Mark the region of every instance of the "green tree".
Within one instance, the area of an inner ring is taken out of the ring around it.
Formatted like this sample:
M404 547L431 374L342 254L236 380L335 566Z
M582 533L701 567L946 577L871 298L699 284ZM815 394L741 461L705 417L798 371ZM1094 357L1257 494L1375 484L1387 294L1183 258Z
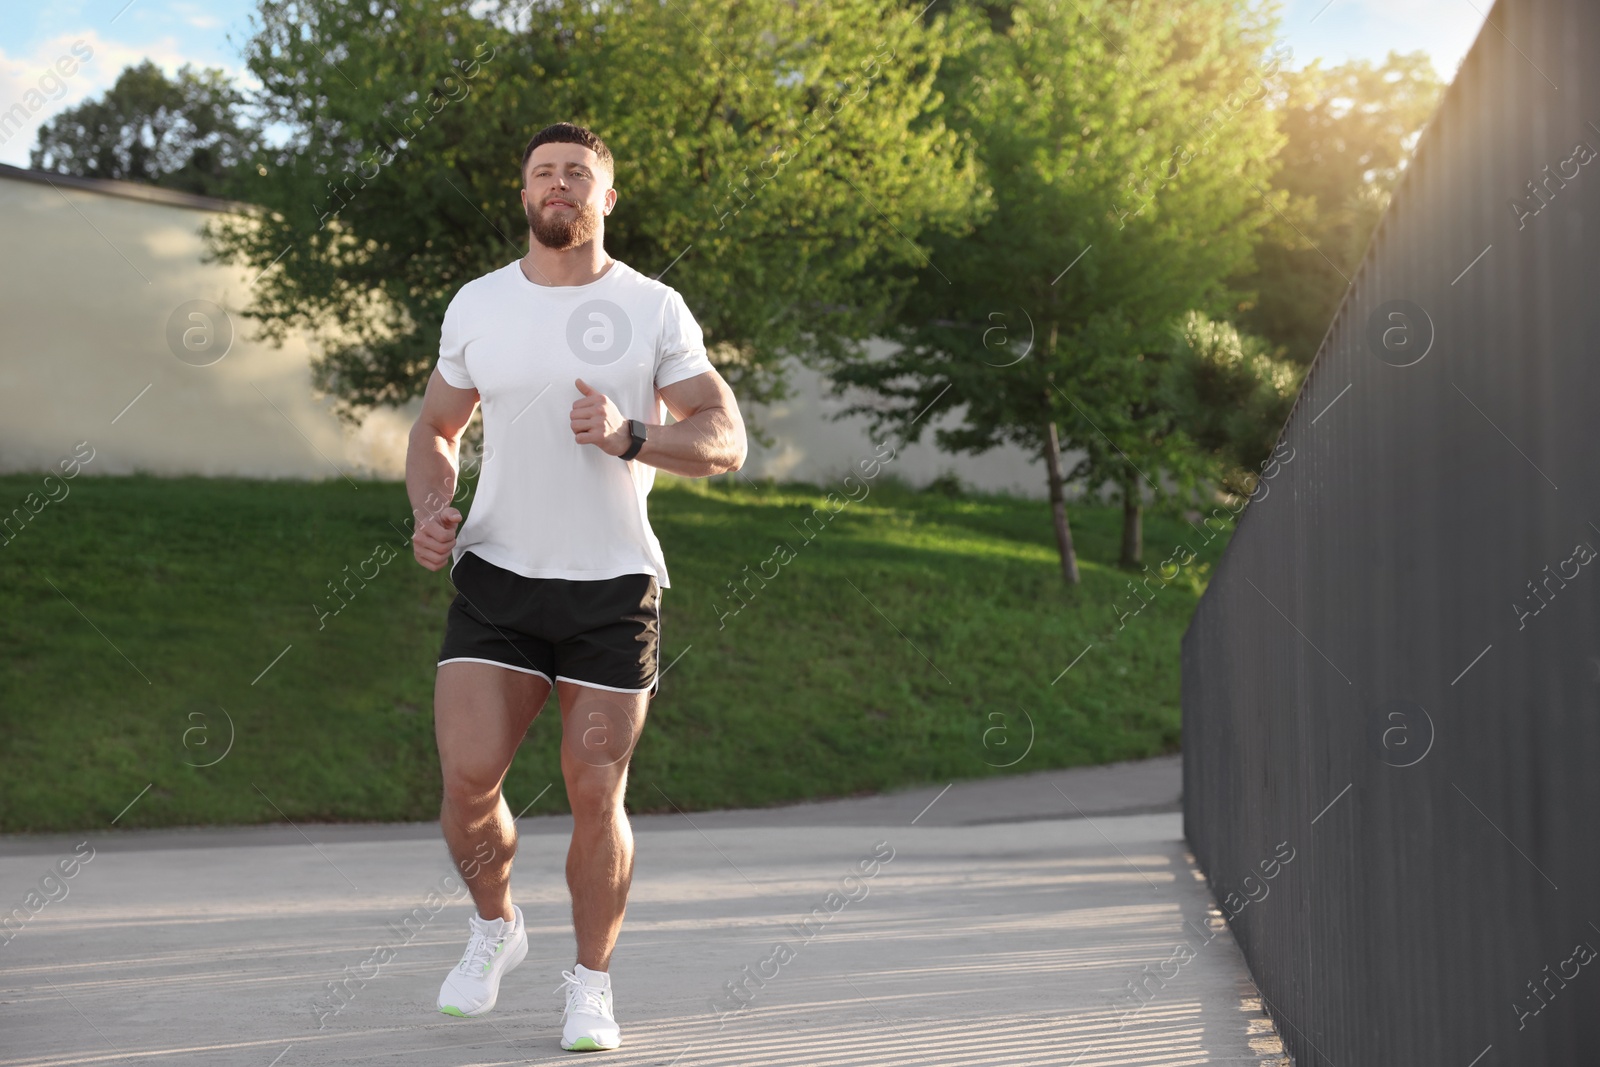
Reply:
M1124 509L1119 563L1132 568L1142 563L1142 509L1147 485L1153 498L1219 489L1246 497L1254 490L1257 465L1272 449L1295 398L1304 368L1273 358L1266 340L1243 333L1226 320L1215 320L1191 310L1148 337L1132 337L1125 327L1099 347L1106 357L1084 359L1082 373L1096 378L1073 383L1089 395L1123 399L1102 407L1081 444L1080 476L1090 485L1113 485ZM1075 403L1074 414L1087 421L1089 416Z
M1081 401L1072 401L1071 417L1079 420L1075 437L1083 456L1076 469L1087 486L1114 486L1123 510L1119 563L1134 568L1142 562L1145 487L1155 499L1174 491L1193 490L1215 473L1215 464L1196 447L1185 423L1194 406L1173 387L1185 380L1176 373L1188 352L1172 343L1171 328L1134 331L1125 323L1101 323L1101 333L1110 325L1115 331L1104 343L1091 347L1086 334L1074 390L1099 400L1096 415L1091 418Z
M983 27L974 44L940 73L947 122L975 143L990 189L987 213L971 235L934 238L930 266L919 272L892 335L899 348L885 359L852 359L830 369L839 392L862 386L878 396L847 407L917 437L935 412L959 413L960 426L935 430L935 441L946 450L980 452L1009 441L1044 457L1064 582L1078 581L1063 486L1075 478L1123 485L1136 520L1142 468L1179 470L1184 437L1172 431L1173 415L1149 403L1159 370L1146 354L1163 351L1168 327L1186 309L1223 311L1235 301L1222 280L1246 266L1258 228L1272 209L1264 198L1278 139L1264 101L1276 66L1266 57L1272 20L1243 2L1191 6L1180 20L1162 7L1113 0L1024 0L1003 7L956 4L951 19L967 18ZM1063 467L1065 446L1085 454L1070 470Z
M1165 407L1177 413L1177 421L1203 463L1208 478L1228 493L1247 497L1256 489L1258 463L1272 451L1295 400L1306 368L1274 356L1267 340L1243 333L1226 321L1212 320L1197 312L1189 312L1171 329L1159 387Z
M245 61L262 83L262 109L291 136L267 156L250 198L268 209L262 217L223 219L211 230L217 255L264 270L250 312L275 341L296 326L321 340L317 379L355 420L372 405L401 403L421 392L436 356L438 322L460 285L523 254L527 228L518 200L521 150L535 131L560 119L592 127L614 152L619 201L606 224L610 252L681 289L703 327L712 360L747 400L784 396L780 362L788 352L843 353L877 332L908 281L881 266L925 260L921 245L930 231L959 229L973 215L977 174L969 153L936 114L935 75L956 42L906 3L860 0L751 6L735 0L505 2L487 9L475 0L396 0L377 7L353 0L262 0Z
M1283 348L1288 359L1307 365L1313 359L1422 127L1438 101L1443 87L1424 52L1403 55L1391 51L1381 66L1362 59L1324 70L1317 60L1298 72L1287 72L1274 104L1286 142L1279 156L1282 165L1274 184L1290 197L1282 217L1274 217L1257 254L1257 269L1239 278L1239 286L1257 292L1257 299L1246 307L1240 324Z
M1285 137L1275 186L1291 199L1269 218L1258 257L1264 265L1247 282L1262 287L1261 315L1245 315L1246 323L1277 332L1278 345L1192 311L1172 327L1169 341L1145 350L1141 366L1127 365L1124 394L1130 402L1105 416L1115 428L1088 444L1087 480L1092 484L1110 481L1119 487L1125 511L1121 561L1131 567L1141 560L1139 500L1146 484L1159 496L1160 490L1150 473L1187 491L1208 484L1245 497L1254 491L1259 463L1271 452L1310 358L1379 218L1420 126L1434 105L1440 86L1424 53L1393 55L1379 68L1363 60L1324 72L1316 65L1270 79L1268 97ZM1302 358L1293 365L1273 356L1298 350Z
M67 109L40 127L30 160L33 168L83 177L121 179L204 195L227 197L239 192L241 164L256 151L261 134L248 116L245 98L220 69L197 70L190 64L181 68L173 80L149 59L124 69L112 87L103 96Z

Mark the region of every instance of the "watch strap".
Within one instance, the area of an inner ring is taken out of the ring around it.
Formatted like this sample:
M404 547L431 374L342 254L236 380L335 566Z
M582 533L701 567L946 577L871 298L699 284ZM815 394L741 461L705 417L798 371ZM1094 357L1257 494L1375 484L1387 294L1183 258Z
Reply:
M628 425L632 442L628 449L618 457L624 460L632 460L642 448L647 438L646 424L636 419L629 419Z

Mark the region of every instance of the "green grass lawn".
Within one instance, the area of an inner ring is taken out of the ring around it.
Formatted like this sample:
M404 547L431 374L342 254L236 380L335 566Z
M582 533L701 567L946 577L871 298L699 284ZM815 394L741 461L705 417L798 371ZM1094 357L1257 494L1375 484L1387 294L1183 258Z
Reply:
M1112 605L1129 609L1128 573L1115 567L1120 510L1094 505L1070 510L1084 578L1077 590L1062 585L1046 504L1000 496L955 497L911 490L880 475L865 498L849 504L807 542L802 525L828 487L751 485L736 477L694 482L661 476L650 500L674 584L663 595L664 680L631 767L630 810L664 810L751 806L1162 754L1179 746L1179 641L1225 536L1209 542L1175 515L1146 516L1146 556L1152 569L1184 540L1201 555L1120 629ZM440 789L430 721L434 663L452 590L446 575L417 567L395 529L410 512L401 484L80 476L0 550L0 831L104 828L150 784L117 827L339 820L434 819ZM543 792L532 813L565 811L557 753L559 716L553 696L510 772L505 794L517 810ZM781 540L794 557L733 616L726 583L759 571ZM381 544L397 552L336 616L318 617L333 601L328 585L364 568ZM40 475L0 476L0 506L9 509L40 488Z

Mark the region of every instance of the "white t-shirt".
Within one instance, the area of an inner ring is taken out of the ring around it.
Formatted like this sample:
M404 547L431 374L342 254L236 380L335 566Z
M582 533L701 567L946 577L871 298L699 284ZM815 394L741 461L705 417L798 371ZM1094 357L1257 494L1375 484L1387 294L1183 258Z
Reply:
M656 469L644 462L624 461L591 444L576 443L569 421L571 405L582 396L576 378L609 397L624 417L663 425L667 411L654 390L712 370L700 328L677 291L615 260L600 278L580 286L547 286L528 280L518 260L463 285L449 304L442 325L438 369L447 384L479 393L484 423L484 456L476 495L455 542L454 560L468 550L489 562L527 577L597 580L635 573L654 574L661 589L670 585L662 551L648 521L646 501Z

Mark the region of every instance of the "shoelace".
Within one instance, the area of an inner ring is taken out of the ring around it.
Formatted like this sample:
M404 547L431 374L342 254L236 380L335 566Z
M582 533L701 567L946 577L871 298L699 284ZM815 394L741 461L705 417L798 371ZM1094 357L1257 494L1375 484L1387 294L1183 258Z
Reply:
M458 967L461 972L475 977L480 976L487 970L496 952L498 945L505 940L506 935L502 933L501 937L492 937L474 928L466 950Z
M562 970L563 984L553 992L560 992L564 987L567 992L567 1005L563 1013L563 1018L569 1014L587 1014L610 1018L610 1014L605 1002L605 989L586 985L572 972Z

